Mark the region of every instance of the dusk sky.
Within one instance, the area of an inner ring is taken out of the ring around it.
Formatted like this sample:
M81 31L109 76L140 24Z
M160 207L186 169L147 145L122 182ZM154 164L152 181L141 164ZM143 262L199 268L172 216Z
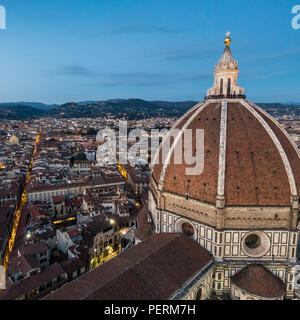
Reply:
M0 0L7 12L7 30L0 30L1 46L0 57L0 101L38 101L46 103L63 103L71 101L100 100L114 98L138 98L150 100L165 100L178 101L203 99L207 89L212 86L214 65L218 62L224 49L225 31L230 30L232 34L231 48L235 59L239 61L240 70L239 85L245 88L247 97L256 102L300 102L300 30L293 30L291 23L293 16L291 12L294 5L300 4L300 0L272 0L254 1L226 0L41 0Z

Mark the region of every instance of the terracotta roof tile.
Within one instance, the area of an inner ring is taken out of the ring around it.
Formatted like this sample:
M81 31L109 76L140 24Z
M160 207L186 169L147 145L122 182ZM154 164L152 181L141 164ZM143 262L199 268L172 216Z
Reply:
M68 284L45 298L47 300L108 300L112 299L133 300L167 299L188 280L198 272L212 260L212 256L205 250L192 240L180 234L157 234L138 245L127 250L123 253L103 265Z
M274 143L268 133L255 117L244 107L237 103L228 103L228 110L227 149L226 158L225 197L227 205L289 205L290 203L290 190L288 178L280 155Z

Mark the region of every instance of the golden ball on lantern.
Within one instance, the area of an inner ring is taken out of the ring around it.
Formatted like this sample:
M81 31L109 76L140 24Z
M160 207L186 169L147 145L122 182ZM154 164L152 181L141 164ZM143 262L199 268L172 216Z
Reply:
M225 38L224 43L227 45L225 46L229 46L231 42L231 38L230 37L226 37L228 38Z

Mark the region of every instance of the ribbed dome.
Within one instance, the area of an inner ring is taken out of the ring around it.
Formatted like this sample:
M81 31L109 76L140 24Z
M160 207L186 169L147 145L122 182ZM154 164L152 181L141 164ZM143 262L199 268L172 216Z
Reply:
M152 176L160 191L184 196L188 193L189 197L207 203L216 204L218 196L224 197L226 206L291 206L291 196L299 198L300 190L300 158L296 146L285 131L281 128L279 124L257 106L243 99L219 99L202 102L190 111L175 125L170 134L176 129L180 129L179 136L183 133L182 129L193 129L192 151L196 148L196 139L195 135L196 129L204 129L204 170L200 175L190 176L186 175L186 168L192 167L185 164L174 164L174 137L170 150L170 163L163 165L162 161L161 150L158 155L160 163L153 166Z
M187 112L170 130L153 160L150 194L150 210L155 211L167 212L219 229L248 229L279 228L296 230L299 211L300 179L300 158L299 151L287 132L270 116L256 105L245 99L244 89L238 85L237 80L239 69L234 59L227 41L223 55L216 67L214 85L208 90L206 99ZM192 157L199 159L192 165L186 161L186 147ZM199 144L199 130L204 130L204 138ZM200 161L196 174L190 172ZM199 158L199 145L202 152ZM179 230L180 224L174 229ZM181 162L177 160L181 155Z
M282 280L278 278L271 272L262 265L257 264L253 264L246 267L239 272L235 275L231 277L231 281L238 287L246 292L254 295L260 297L269 298L282 297L285 293L285 285Z

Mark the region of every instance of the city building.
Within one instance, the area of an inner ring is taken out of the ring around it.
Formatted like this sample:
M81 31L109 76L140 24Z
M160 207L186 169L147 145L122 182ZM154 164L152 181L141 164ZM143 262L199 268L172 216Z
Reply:
M133 219L126 217L121 217L118 215L98 215L100 216L93 217L83 230L82 235L83 240L81 244L89 249L89 261L90 269L93 269L98 266L104 263L107 259L111 259L121 252L121 238L122 234L126 232L129 228L133 226Z
M15 206L0 206L0 265L3 265L3 260L6 248L8 244L10 233L12 229L13 223L13 218L15 210Z
M15 135L11 135L9 138L9 144L14 145L18 145L19 143L19 138Z

